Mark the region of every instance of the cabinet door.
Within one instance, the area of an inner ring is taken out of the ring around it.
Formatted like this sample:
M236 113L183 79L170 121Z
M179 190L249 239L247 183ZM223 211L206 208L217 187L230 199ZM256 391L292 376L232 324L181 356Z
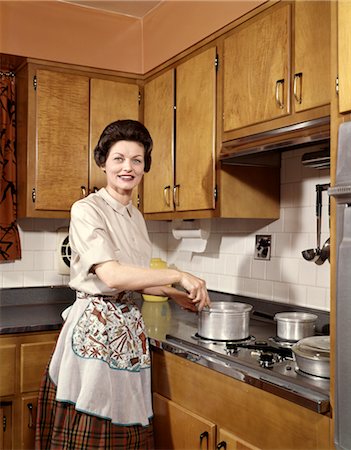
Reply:
M215 425L211 422L187 410L173 402L155 393L153 396L154 420L155 438L155 445L156 449L178 450L213 449L215 440Z
M295 111L301 111L330 103L330 37L331 31L330 6L330 2L326 1L295 1L295 70L293 84L293 99L295 106Z
M339 88L339 112L343 113L351 111L351 72L350 70L351 64L351 3L347 0L339 0L338 3L338 66Z
M0 359L1 363L0 376L0 396L9 396L15 394L16 358L16 344L11 344L7 345L0 345Z
M238 27L224 42L224 81L223 104L224 111L223 126L224 132L271 120L286 115L290 112L288 100L289 96L290 50L290 5L283 2L282 6L267 12Z
M41 380L55 345L55 340L48 340L48 341L28 343L21 344L20 349L21 361L20 366L21 370L20 375L20 393L29 392L39 390Z
M21 450L30 450L34 449L35 443L35 427L37 410L38 400L38 395L36 394L22 397L21 402Z
M216 111L216 47L211 47L181 64L176 69L176 152L175 156L176 178L175 203L177 211L215 209L215 199L214 195L215 183L215 151L216 141L215 137Z
M3 403L0 402L0 450L7 450L12 449L12 403L9 402Z
M218 429L217 441L218 441L216 449L218 450L222 449L223 450L259 450L258 448L238 438L234 434L222 429Z
M94 160L94 149L102 132L107 125L114 121L124 119L129 119L138 120L139 116L139 88L136 84L132 84L100 79L90 79L90 130L89 185L90 191L94 191L106 185L106 176L96 164Z
M174 173L173 161L174 149L173 145L174 141L174 69L171 69L154 79L146 83L144 87L144 124L148 129L153 139L152 162L150 172L144 175L144 202L143 207L144 213L167 212L173 211L173 197Z
M69 211L72 203L81 197L82 185L87 189L88 175L88 138L89 116L89 78L82 76L44 70L37 70L37 146L36 183L36 210L43 210Z

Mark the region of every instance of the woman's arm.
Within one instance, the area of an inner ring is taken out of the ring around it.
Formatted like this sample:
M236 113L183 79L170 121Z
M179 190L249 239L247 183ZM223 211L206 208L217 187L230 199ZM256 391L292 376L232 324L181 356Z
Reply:
M187 291L187 296L194 304L198 304L198 310L202 310L204 306L210 305L210 301L205 281L197 277L186 272L182 272L174 269L157 269L143 268L119 264L117 261L108 261L94 266L94 271L99 278L111 289L143 291L149 288L160 288L160 286L167 290L167 285L178 284ZM162 292L167 295L165 291Z
M187 292L178 289L171 286L156 286L158 287L147 288L141 291L141 293L146 294L160 296L168 297L169 298L179 305L182 309L186 309L195 312L198 310L197 307L189 297Z

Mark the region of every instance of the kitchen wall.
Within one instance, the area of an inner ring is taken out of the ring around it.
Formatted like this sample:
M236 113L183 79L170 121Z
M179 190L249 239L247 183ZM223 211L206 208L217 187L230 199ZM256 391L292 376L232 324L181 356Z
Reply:
M303 249L314 248L316 244L315 185L329 182L329 170L320 170L303 167L301 163L301 156L307 150L301 149L283 153L281 172L281 204L280 219L273 222L260 220L216 219L211 221L211 234L205 252L201 254L193 254L190 261L188 254L177 251L178 241L174 239L171 232L172 224L154 222L149 224L150 235L154 246L154 256L159 256L183 270L191 272L205 279L210 289L320 309L330 311L330 265L328 261L321 266L305 261L300 254ZM254 259L255 234L267 234L272 236L271 260L267 261ZM322 244L329 237L328 204L327 192L323 192L322 197L323 204L322 213Z
M153 256L162 258L181 269L197 274L206 280L209 289L266 299L329 311L330 284L329 279L330 264L326 262L321 266L305 261L301 255L301 250L315 247L316 242L315 197L315 185L329 182L329 170L320 170L303 167L301 163L301 155L306 151L302 149L287 152L282 155L281 180L281 208L280 219L272 222L260 220L218 219L211 220L211 233L205 252L201 254L193 254L191 260L188 254L177 251L178 241L174 239L171 232L172 222L148 222L148 227L153 245ZM0 287L44 286L68 284L68 275L57 275L57 229L69 225L67 220L26 219L19 222L23 256L22 260L11 263L0 264ZM255 234L270 233L272 237L272 246L271 259L268 261L254 260ZM327 207L327 193L323 192L322 243L329 237ZM187 221L188 228L195 225Z

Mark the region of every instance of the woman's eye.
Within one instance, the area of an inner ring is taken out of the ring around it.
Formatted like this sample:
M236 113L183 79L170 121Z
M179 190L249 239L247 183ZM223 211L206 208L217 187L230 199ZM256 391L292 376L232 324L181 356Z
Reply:
M122 162L123 160L123 158L121 157L115 157L114 160L118 162Z
M140 164L143 162L139 159L134 159L133 162L135 164Z

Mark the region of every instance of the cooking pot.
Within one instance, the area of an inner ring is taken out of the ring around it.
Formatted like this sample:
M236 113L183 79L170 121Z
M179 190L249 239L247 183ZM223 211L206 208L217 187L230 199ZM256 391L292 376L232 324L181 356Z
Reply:
M302 312L283 312L275 314L274 318L277 322L277 334L278 338L290 341L298 341L306 337L315 335L315 323L318 317L313 314Z
M330 378L330 336L311 336L301 340L292 346L292 350L295 356L297 366L300 371L310 375L326 378Z
M249 337L249 326L250 312L253 307L248 304L237 302L212 302L211 308L205 308L198 314L198 335L203 338L207 339L228 341L233 340L242 340Z

